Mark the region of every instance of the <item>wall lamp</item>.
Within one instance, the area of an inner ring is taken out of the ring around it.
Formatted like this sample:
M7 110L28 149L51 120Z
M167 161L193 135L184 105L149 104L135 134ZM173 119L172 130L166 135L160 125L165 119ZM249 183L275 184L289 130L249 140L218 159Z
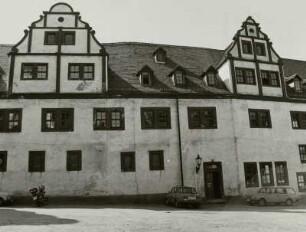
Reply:
M196 173L198 173L200 169L202 161L202 159L199 155L199 153L195 159L196 161Z

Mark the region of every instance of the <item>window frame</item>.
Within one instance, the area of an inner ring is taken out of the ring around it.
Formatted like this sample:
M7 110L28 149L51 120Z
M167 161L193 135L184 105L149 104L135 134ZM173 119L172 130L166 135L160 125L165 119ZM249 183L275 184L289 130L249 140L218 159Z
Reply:
M299 146L299 154L301 163L306 163L306 144L299 144L298 148ZM303 153L305 154L302 154L301 148L305 149L304 150Z
M298 172L296 173L297 177L297 184L299 192L306 192L306 172ZM299 176L302 175L303 177L303 182L302 182L304 185L303 190L300 186L300 182L301 183L299 180Z
M292 129L297 130L301 130L306 129L306 111L290 111L291 121ZM297 122L297 127L294 126L294 120L293 115L296 114L297 114L298 117L295 119L297 119L296 124ZM301 118L304 114L305 120L302 120Z
M0 119L1 117L1 113L3 116L3 120L0 120L0 133L12 133L21 132L22 130L22 109L20 108L14 108L8 109L9 108L5 109L0 109ZM17 113L18 115L18 126L15 128L11 129L9 128L10 120L10 113ZM3 124L3 129L1 128L1 124Z
M44 45L52 45L50 46L54 45L58 45L59 43L59 31L45 31L44 36ZM52 34L54 34L55 38L55 42L53 43L49 43L48 36Z
M141 71L141 85L146 86L151 86L151 74L152 76L151 72L147 71L143 71L142 73ZM146 78L148 79L148 83L144 83L144 79Z
M67 151L66 152L66 171L81 171L82 169L82 151L80 150L69 150ZM71 162L73 160L72 156L76 156L77 157L76 160L77 160L76 164Z
M42 108L41 113L42 111L41 122L41 131L44 132L70 132L74 131L74 108ZM46 127L47 119L46 117L48 113L53 113L54 115L54 128L48 128ZM67 128L61 126L61 118L63 113L69 113L70 115L70 120L68 123L68 124Z
M265 70L260 70L260 74L261 82L264 87L280 87L280 83L279 72L275 71ZM262 73L266 73L268 82L270 83L268 84L264 83L263 80ZM273 81L271 75L274 74L276 75L276 80L277 84L276 85L272 84Z
M171 129L171 114L170 107L141 107L140 111L141 115L141 128L142 130L153 129ZM150 127L146 126L145 119L145 113L148 112L152 112L152 127ZM158 114L163 111L164 114L165 112L166 118L165 116L166 122L165 126L161 125Z
M247 68L235 67L235 72L236 84L253 85L257 86L256 78L256 74L255 69L249 68ZM253 75L252 77L253 83L250 83L246 80L250 80L248 76L246 75L248 71L251 71ZM240 71L242 72L242 76L239 76L238 78L237 72ZM243 80L243 82L241 81L240 80L241 77Z
M76 32L74 31L62 31L61 36L61 45L67 45L65 46L69 45L67 46L71 45L75 45ZM69 35L69 34L73 36L72 43L70 44L66 42L68 41L64 40L67 38L64 36L68 35Z
M125 117L124 108L122 107L111 107L107 108L94 108L93 111L93 130L125 130ZM98 124L97 121L98 121L97 114L99 112L104 112L105 114L105 122L106 126L105 127L99 126L96 125ZM112 125L112 121L114 120L120 120L120 127L113 127ZM113 119L112 115L113 114L111 113L118 112L120 113L120 119Z
M173 74L174 82L174 86L177 87L186 87L187 83L187 79L186 74L183 70L176 70ZM182 81L180 84L178 81L178 74L181 74Z
M216 74L212 72L208 72L206 77L207 83L208 86L215 87L217 84Z
M259 163L260 175L261 181L261 185L265 187L266 186L274 186L274 182L273 169L272 162L261 162ZM264 174L265 174L262 170L264 169L261 167L265 165L269 165L269 173L270 183L264 183L263 178L265 177Z
M248 109L249 118L249 122L250 128L272 128L272 124L271 119L270 110L264 109ZM265 124L262 117L259 115L263 113L267 113L268 119L268 126L265 126ZM251 117L251 113L255 113L256 115L256 124L258 125L253 124L252 121Z
M244 162L244 168L245 182L246 188L259 187L259 185L258 170L257 163L255 162ZM254 165L256 168L256 173L252 173L253 176L251 177L255 177L254 180L254 184L249 184L248 177L251 172L246 170L248 165Z
M265 56L267 55L266 48L266 44L262 42L255 42L255 48L257 57L258 56ZM258 51L259 51L258 48L259 47L261 47L261 51L262 51L264 52L260 54Z
M28 63L26 62L21 64L21 74L20 79L24 81L31 80L48 80L48 63L38 63L40 62L34 63ZM24 78L24 74L29 72L25 72L25 66L28 66L32 66L32 78ZM38 72L38 66L44 66L46 67L46 71L44 72ZM45 73L45 78L37 78L38 74L37 76L38 73Z
M7 170L7 153L9 152L5 151L0 151L0 159L4 160L3 161L2 165L1 163L0 166L0 172L6 172Z
M149 151L149 165L150 171L160 171L164 170L164 151L162 150L153 150ZM153 165L153 161L154 157L152 156L158 156L159 158L159 165Z
M29 151L29 155L28 168L28 172L32 172L30 173L37 172L45 172L45 151ZM38 165L39 167L38 169L34 168L35 164L34 166L33 162L35 154L37 156L41 156L40 159L41 159L40 162L42 162Z
M135 157L135 152L131 151L132 152L121 152L120 156L121 160L121 172L136 172ZM130 167L125 167L125 163L124 159L128 156L130 156L132 161Z
M166 58L167 60L166 53L166 52L161 51L157 51L155 54L155 59L156 63L166 63ZM159 59L161 57L164 59Z
M44 45L63 45L67 46L71 45L75 45L76 37L76 32L74 31L45 31L44 38ZM67 44L65 40L65 36L70 34L73 35L73 39L71 44ZM55 36L55 40L54 43L49 43L48 36L53 34Z
M241 49L244 54L252 55L254 54L252 44L252 42L248 40L241 40L241 43L242 49ZM247 46L247 50L245 50L246 47L244 46Z
M216 107L187 107L188 117L188 121L189 129L216 129L218 128L217 117ZM207 117L205 117L205 112L207 112L212 113L212 117L214 121L212 125L208 126L204 126L207 124L210 124L206 121ZM196 125L196 122L192 121L193 120L192 115L195 111L198 111L199 113L199 120L198 124L199 126Z
M285 186L289 185L289 178L288 173L287 162L283 161L276 161L278 162L274 162L275 167L275 171L276 179L277 186ZM284 170L285 172L283 173L277 171L279 171L278 167L280 166L278 165L284 165ZM280 182L282 181L282 178L284 178L284 183Z
M91 81L95 79L95 63L69 63L68 66L68 80L74 81L78 81L82 80L87 81L87 80ZM71 78L71 74L77 72L72 72L71 67L73 66L77 66L79 70L79 78ZM92 67L92 72L85 72L85 66L89 66ZM92 73L92 78L84 78L84 73Z

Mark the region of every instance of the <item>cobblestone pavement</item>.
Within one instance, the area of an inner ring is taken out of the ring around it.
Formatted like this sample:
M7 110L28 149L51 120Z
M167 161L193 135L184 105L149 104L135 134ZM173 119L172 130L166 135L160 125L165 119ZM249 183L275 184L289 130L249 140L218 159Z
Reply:
M17 232L29 231L33 232L66 231L71 231L78 232L85 231L122 232L126 231L137 232L143 232L152 231L157 232L174 231L178 232L182 231L197 232L207 231L212 232L251 232L255 231L268 232L298 232L305 231L306 227L306 206L296 206L292 207L272 206L265 207L253 206L204 206L197 210L191 209L177 209L170 207L160 205L142 206L137 205L111 206L67 206L63 207L57 206L54 207L50 206L44 208L16 207L8 207L0 208L0 232Z

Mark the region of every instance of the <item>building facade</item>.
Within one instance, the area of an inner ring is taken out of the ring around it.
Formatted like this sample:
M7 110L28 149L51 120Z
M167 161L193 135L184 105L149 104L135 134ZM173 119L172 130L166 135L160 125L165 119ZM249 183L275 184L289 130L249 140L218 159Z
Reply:
M1 86L0 113L0 190L27 196L29 188L41 184L46 185L49 194L56 196L105 196L128 195L163 194L176 184L195 186L202 196L208 199L216 199L253 193L261 186L290 186L302 193L306 191L306 110L305 91L302 80L306 77L305 62L281 58L275 51L269 38L252 18L248 17L234 37L232 42L225 50L139 43L101 43L96 39L94 30L67 3L56 3L25 31L24 37L15 45L0 45ZM199 155L202 159L197 173L195 158Z

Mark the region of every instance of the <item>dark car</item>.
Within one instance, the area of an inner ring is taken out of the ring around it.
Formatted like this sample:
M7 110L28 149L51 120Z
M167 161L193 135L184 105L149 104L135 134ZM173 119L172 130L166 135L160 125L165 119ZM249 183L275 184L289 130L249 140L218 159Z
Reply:
M11 194L3 192L0 192L0 206L6 205L10 205L12 202L12 198Z
M176 206L176 207L187 206L191 206L195 208L196 208L200 207L202 200L201 196L199 195L194 187L191 187L178 185L178 186L173 187L168 193L167 196L166 203L170 205L170 204Z
M263 206L269 203L275 204L280 203L284 203L289 206L293 205L295 203L299 200L299 196L293 188L287 187L263 187L259 189L257 193L251 196L247 196L245 200L246 200L246 202L252 205L257 204Z

